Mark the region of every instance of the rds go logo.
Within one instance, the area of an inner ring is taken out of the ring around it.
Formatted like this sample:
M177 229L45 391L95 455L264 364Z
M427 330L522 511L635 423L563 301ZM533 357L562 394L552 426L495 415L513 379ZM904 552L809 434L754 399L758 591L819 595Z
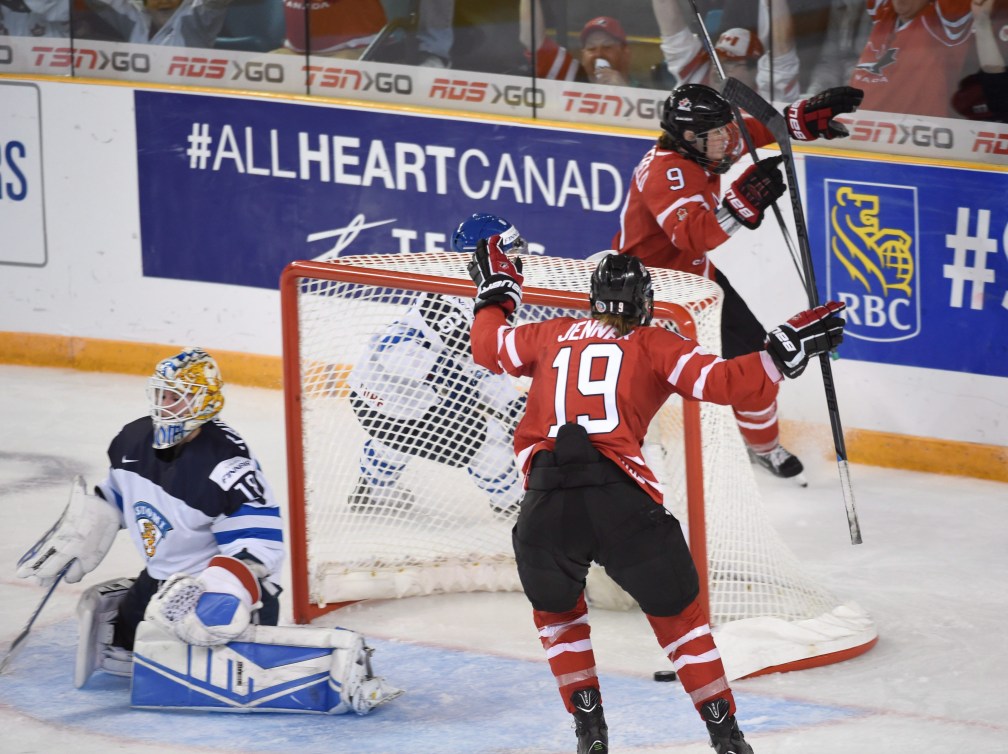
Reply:
M912 338L920 331L921 305L920 300L916 190L911 187L828 180L825 185L829 221L827 230L828 290L831 297L847 304L845 335L871 341L896 341Z

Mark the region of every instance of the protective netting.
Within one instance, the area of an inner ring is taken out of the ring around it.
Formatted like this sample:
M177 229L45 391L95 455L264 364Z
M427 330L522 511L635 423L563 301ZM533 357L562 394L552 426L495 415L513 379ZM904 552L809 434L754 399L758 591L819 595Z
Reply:
M509 475L511 410L525 386L494 384L486 371L472 365L465 342L460 352L451 348L460 326L467 333L472 300L446 303L439 295L411 290L411 275L433 276L443 282L444 292L460 296L459 282L468 282L464 256L448 253L357 256L314 265L296 278L296 335L285 344L285 360L299 359L300 389L288 385L288 411L297 411L303 427L291 446L290 464L304 468L303 497L292 489L291 506L304 505L308 594L312 604L457 591L520 589L510 544L516 494ZM701 414L710 604L713 625L764 616L793 621L829 614L840 602L809 578L768 521L746 452L729 408L703 404ZM534 256L525 258L526 303L518 311L518 321L535 321L588 308L572 299L571 293L587 294L593 262ZM695 326L698 340L710 350L719 351L720 288L704 278L666 270L652 270L656 301L681 305L687 314L679 329ZM682 402L675 396L662 409L644 450L665 488L667 506L687 524ZM349 272L363 268L381 273L366 284ZM440 338L441 349L423 344L429 329ZM399 423L382 422L391 412ZM657 324L677 327L667 319Z

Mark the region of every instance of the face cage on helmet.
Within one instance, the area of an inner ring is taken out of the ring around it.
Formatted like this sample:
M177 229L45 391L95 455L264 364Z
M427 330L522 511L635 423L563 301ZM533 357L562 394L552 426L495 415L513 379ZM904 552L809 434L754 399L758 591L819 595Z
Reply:
M675 141L685 155L713 174L725 174L737 160L741 154L742 142L741 135L738 125L733 121L723 126L712 128L700 133L696 133L694 142L689 142L679 134L672 134ZM727 138L724 155L719 159L713 159L707 155L707 141L711 133L720 129L725 129ZM702 144L702 149L696 147L698 143ZM692 130L687 128L681 130Z
M196 383L165 379L158 377L151 377L146 390L150 414L155 428L153 444L154 449L163 449L177 445L219 412L219 403L211 398L209 386Z

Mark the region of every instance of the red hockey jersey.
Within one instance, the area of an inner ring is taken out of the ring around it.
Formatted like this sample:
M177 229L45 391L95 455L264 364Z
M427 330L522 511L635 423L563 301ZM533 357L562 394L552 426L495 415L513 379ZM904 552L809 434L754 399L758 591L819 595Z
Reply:
M932 0L910 21L900 22L890 0L874 0L868 3L868 11L873 17L874 23L862 54L851 75L850 84L866 91L860 110L952 117L951 98L961 77L965 58L970 48L971 30L970 0Z
M661 487L642 456L641 445L651 420L668 397L676 392L686 399L738 406L765 406L776 382L783 378L765 350L727 361L709 352L695 342L658 326L639 327L624 336L594 319L566 317L514 327L508 326L501 308L492 305L477 312L470 337L474 361L496 373L532 377L525 414L515 431L514 450L525 474L536 451L553 449L559 427L573 421L584 427L598 451L618 464L659 504L663 499Z
M612 241L612 249L638 257L646 266L678 270L714 279L714 268L706 254L724 243L729 237L719 224L716 215L721 199L721 176L710 173L697 163L677 152L663 149L656 145L646 153L634 170L620 217L620 229ZM763 146L775 141L769 131L755 119L745 117L745 124L756 147Z

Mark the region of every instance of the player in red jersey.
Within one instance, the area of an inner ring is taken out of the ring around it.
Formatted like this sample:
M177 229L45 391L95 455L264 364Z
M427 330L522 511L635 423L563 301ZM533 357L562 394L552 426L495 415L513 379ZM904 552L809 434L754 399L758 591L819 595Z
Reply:
M608 752L608 739L591 642L584 588L590 562L602 564L611 578L637 601L710 733L712 746L720 753L752 754L736 723L734 699L706 617L698 601L699 579L679 523L662 505L661 487L643 457L641 446L650 421L671 393L686 399L744 406L762 404L783 376L798 377L811 357L830 350L843 340L842 303L833 302L802 313L771 332L764 350L725 360L672 331L652 326L653 296L650 274L637 257L614 254L605 256L591 277L591 317L565 317L513 327L507 321L521 301L521 261L508 259L495 236L479 244L468 269L478 288L471 342L474 361L494 372L532 378L525 414L515 433L515 451L526 475L526 491L512 536L518 572L564 704L575 719L579 754Z
M729 358L761 349L767 332L724 274L706 256L741 228L754 229L760 225L765 210L786 191L778 156L758 161L733 182L721 202L721 177L742 154L740 133L729 103L715 90L702 84L688 84L678 87L665 102L661 120L662 135L635 168L620 218L620 229L612 241L612 248L637 257L646 265L674 269L707 277L717 282L724 291L721 332L722 355ZM777 414L777 386L771 386L759 400L734 406L736 420L752 459L779 477L794 477L804 485L802 462L780 444ZM848 131L832 118L856 109L863 93L850 87L836 87L791 105L784 111L792 138L804 141L845 137ZM754 119L745 116L745 125L757 147L774 141L768 129Z
M866 110L948 117L954 117L951 102L970 46L971 32L970 0L869 0L867 9L873 20L873 25L861 57L851 75L850 84L866 91L863 106Z

